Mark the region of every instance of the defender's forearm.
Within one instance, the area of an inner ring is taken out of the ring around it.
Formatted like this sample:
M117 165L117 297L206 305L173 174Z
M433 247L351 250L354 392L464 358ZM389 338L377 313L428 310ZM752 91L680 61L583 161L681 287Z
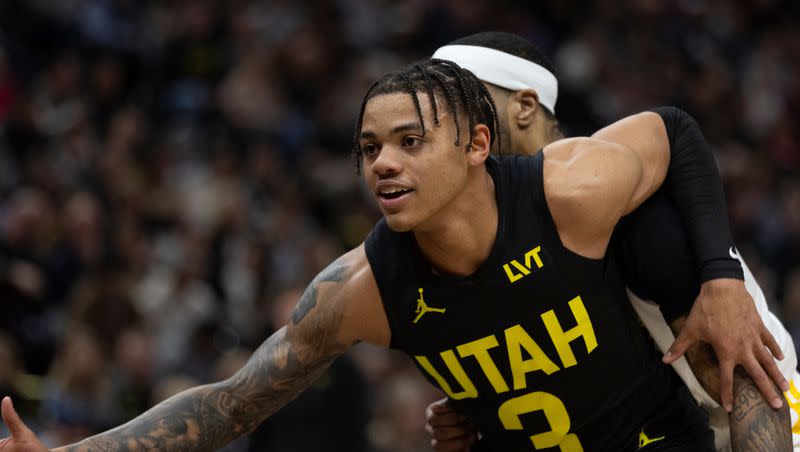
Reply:
M682 217L699 265L701 282L722 278L744 279L742 269L734 249L733 236L729 220L721 176L717 167L713 153L698 124L687 112L674 107L659 107L651 110L662 117L670 146L670 159L668 172L664 181Z
M777 452L793 450L792 441L790 413L786 403L779 409L772 408L762 395L749 377L737 369L734 375L734 402L733 409L729 416L730 422L731 445L733 452L743 452L772 451Z

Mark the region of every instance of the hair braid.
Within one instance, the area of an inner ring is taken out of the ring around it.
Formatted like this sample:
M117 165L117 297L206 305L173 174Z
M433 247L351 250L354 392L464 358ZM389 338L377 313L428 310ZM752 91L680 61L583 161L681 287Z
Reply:
M373 83L369 88L361 103L359 115L359 119L354 136L355 147L353 152L353 156L356 166L356 173L360 175L361 167L361 151L358 144L362 128L362 120L366 105L371 96L371 94L375 88L380 84L380 80Z
M431 74L440 84L447 100L453 116L456 129L456 137L455 146L460 146L460 125L458 119L458 110L455 98L454 88L447 82L446 76L438 71L431 70Z
M424 88L425 86L432 107L435 126L439 127L441 125L439 120L438 113L438 109L432 84L427 69L423 67L419 64L413 66L419 71L422 76L424 80Z
M474 126L477 122L477 112L475 106L475 93L469 88L462 71L455 71L455 77L461 87L462 97L466 106L466 110L468 114L469 128L469 140L467 146L468 151L471 147L471 143L474 137Z
M453 119L456 135L455 147L461 145L461 126L458 114L463 114L467 121L469 132L469 139L465 150L470 151L476 124L483 124L490 128L490 144L497 140L499 145L499 123L496 106L485 85L470 72L449 61L434 59L427 59L387 75L373 84L367 92L362 102L354 138L353 154L356 161L357 172L360 172L362 152L359 142L362 129L363 116L369 99L380 95L396 93L408 93L411 97L424 136L426 129L418 92L425 92L430 100L434 126L441 127L437 96L446 100Z
M413 103L418 117L423 136L425 135L426 131L424 120L421 110L419 99L417 94L417 90L411 80L408 73L404 72L400 74L406 84L407 92L412 98Z

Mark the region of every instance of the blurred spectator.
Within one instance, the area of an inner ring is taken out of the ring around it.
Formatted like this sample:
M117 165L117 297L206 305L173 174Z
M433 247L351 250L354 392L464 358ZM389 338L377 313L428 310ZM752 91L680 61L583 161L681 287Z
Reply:
M44 389L41 411L42 422L46 430L46 435L56 444L68 444L85 437L95 431L101 431L116 425L121 421L118 404L114 397L107 367L100 345L88 331L78 326L70 330L65 336L62 345L55 358Z
M27 416L33 416L36 412L35 410L36 406L34 398L38 395L39 388L36 380L25 374L20 361L19 356L21 351L13 340L4 334L0 333L0 394L5 394L13 397L15 409ZM0 429L0 435L5 436L4 429Z
M154 396L155 370L155 361L153 345L151 340L144 329L137 324L120 330L119 335L114 344L113 357L110 371L114 397L117 402L121 417L125 420L132 419L148 409Z
M197 244L187 243L180 258L183 262L175 268L171 268L166 265L155 267L144 278L135 290L135 307L143 319L156 351L156 373L173 372L179 369L181 365L192 358L190 351L191 341L200 327L213 319L217 309L213 293L207 283L199 278L198 267L203 264L197 261Z
M13 102L15 101L16 91L16 84L12 77L7 57L1 46L0 48L0 123L4 122Z
M430 439L421 428L424 424L424 419L420 417L420 413L424 413L428 404L437 398L441 398L442 394L436 394L429 385L415 375L398 374L392 376L382 384L376 396L376 415L370 425L370 436L372 441L381 452L413 452L429 450L430 446Z

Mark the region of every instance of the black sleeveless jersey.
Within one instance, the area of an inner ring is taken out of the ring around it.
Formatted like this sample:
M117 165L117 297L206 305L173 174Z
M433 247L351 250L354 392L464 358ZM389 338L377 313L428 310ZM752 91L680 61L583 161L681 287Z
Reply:
M494 181L499 218L495 243L486 261L468 278L437 273L422 256L412 233L393 232L382 219L365 240L366 253L378 285L391 330L391 346L408 354L429 381L447 393L456 409L468 416L476 425L491 450L507 452L539 450L584 451L616 451L629 448L632 440L667 398L675 381L669 368L662 364L641 328L623 289L611 253L603 260L587 259L566 249L561 243L545 200L542 178L543 155L490 157L486 166Z

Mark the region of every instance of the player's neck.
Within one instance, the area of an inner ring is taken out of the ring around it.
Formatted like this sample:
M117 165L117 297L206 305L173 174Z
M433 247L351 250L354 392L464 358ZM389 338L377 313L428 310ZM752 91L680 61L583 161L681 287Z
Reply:
M415 238L422 253L434 267L445 273L464 276L473 274L488 257L494 245L497 233L498 217L494 184L488 172L484 172L474 183L468 184L467 188L428 224L414 231Z

